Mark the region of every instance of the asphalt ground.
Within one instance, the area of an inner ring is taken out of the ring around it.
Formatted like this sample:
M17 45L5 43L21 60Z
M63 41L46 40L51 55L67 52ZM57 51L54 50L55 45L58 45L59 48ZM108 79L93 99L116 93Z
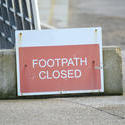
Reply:
M122 96L91 96L71 97L59 98L37 99L30 99L10 100L0 100L0 125L59 125L87 125L125 125L125 94ZM67 26L71 28L76 27L90 27L101 26L103 30L103 45L117 45L122 48L123 66L123 76L125 76L125 19L125 9L124 4L125 6L125 0L89 0L91 1L83 0L69 0L71 1L70 5L70 9L69 26ZM123 77L123 86L125 83L125 77ZM124 91L125 93L125 88Z
M102 27L102 35L103 45L108 45L106 46L112 45L110 46L115 45L119 46L123 49L125 49L125 9L124 4L125 6L125 1L123 0L89 0L91 1L85 0L69 0L73 2L70 3L69 23L68 27L72 28L93 27Z

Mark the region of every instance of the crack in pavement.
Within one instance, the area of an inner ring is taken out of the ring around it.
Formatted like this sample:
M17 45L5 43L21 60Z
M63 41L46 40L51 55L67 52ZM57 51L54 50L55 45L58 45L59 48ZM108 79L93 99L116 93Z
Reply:
M121 119L125 119L125 117L123 116L118 115L104 110L94 107L93 106L80 103L72 101L64 100L63 98L63 102L64 101L76 104L87 107L97 110L101 112L103 112L113 116Z

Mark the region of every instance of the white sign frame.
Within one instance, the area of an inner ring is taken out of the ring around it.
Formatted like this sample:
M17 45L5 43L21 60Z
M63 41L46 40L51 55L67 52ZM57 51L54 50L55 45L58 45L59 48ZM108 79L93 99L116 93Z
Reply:
M16 31L15 35L16 37L16 53L17 71L17 82L18 96L35 95L43 95L60 94L79 93L91 93L104 92L104 83L103 64L103 60L102 41L102 31L101 27L96 27L94 28L81 28L65 29L61 29L43 30L28 30ZM22 47L26 47L49 46L56 46L75 45L87 45L90 44L99 44L100 52L100 65L99 69L101 74L100 73L101 79L101 89L93 90L89 90L71 91L62 91L48 92L44 92L26 93L21 93L20 90L20 81L19 56L19 48Z

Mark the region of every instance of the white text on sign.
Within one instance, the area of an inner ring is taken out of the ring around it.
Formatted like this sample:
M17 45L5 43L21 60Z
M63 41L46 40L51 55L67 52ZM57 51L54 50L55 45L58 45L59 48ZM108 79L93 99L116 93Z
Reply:
M41 80L48 79L70 79L77 78L77 79L81 77L82 75L82 71L79 69L77 68L80 66L85 66L89 65L87 63L87 57L82 58L78 57L73 57L75 58L54 58L46 59L42 58L38 59L33 59L32 62L32 67L35 69L37 66L42 69L44 69L39 72L39 77ZM56 66L57 67L61 67L59 68L64 67L62 68L66 67L64 68L68 67L66 68L70 70L63 69L61 70L56 70ZM55 71L54 69L51 73L50 70L43 70L46 68L55 68ZM72 70L72 67L76 67L75 69L73 68ZM71 67L70 69L68 68Z

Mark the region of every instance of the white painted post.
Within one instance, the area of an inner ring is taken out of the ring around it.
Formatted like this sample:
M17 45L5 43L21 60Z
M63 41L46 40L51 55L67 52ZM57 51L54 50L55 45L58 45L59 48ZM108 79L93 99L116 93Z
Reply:
M33 13L34 19L34 21L35 29L40 30L41 28L40 20L38 6L38 1L36 0L31 0L32 4Z

